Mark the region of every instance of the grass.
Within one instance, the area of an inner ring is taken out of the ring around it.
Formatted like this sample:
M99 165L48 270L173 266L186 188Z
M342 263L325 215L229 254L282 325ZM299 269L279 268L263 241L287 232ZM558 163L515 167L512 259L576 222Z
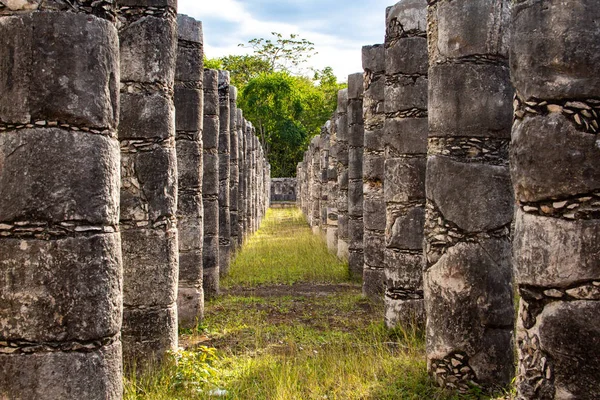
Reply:
M297 209L279 209L269 211L261 229L247 244L232 263L231 274L224 282L225 295L206 304L206 314L202 325L192 331L182 332L179 343L187 349L176 354L180 362L168 361L161 368L126 380L125 400L228 399L266 399L271 400L320 399L406 399L459 400L487 398L475 392L469 395L450 393L437 388L428 377L426 369L423 333L412 327L390 330L382 325L382 305L370 303L361 296L360 285L349 281L346 265L330 255L321 239L313 236Z
M346 282L349 278L347 264L340 262L337 257L331 254L318 236L313 235L306 225L304 218L300 210L296 208L285 208L283 209L269 209L260 229L247 241L242 252L237 255L230 270L230 275L222 281L222 286L226 288L233 286L254 286L268 284L291 284L299 282L330 283Z

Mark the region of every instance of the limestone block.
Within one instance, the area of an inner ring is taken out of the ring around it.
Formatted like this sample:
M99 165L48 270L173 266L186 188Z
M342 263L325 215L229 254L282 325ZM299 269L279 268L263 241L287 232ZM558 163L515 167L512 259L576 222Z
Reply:
M419 31L424 32L427 27L427 0L404 0L398 2L393 6L387 8L386 13L386 25L390 30L390 26L399 27L402 32L406 32Z
M11 123L27 123L39 121L57 121L81 127L109 128L114 129L117 123L119 82L118 69L118 56L113 50L118 47L118 39L116 31L110 22L90 15L43 11L11 17L3 17L0 23L0 36L5 41L0 48L0 58L3 62L3 74L5 78L0 81L0 120Z
M121 82L135 82L152 83L159 82L166 83L174 81L175 74L176 46L177 37L173 33L177 31L176 26L176 21L168 18L160 18L152 16L146 16L128 25L119 32L120 42L121 74ZM140 43L152 43L152 46L140 46ZM150 6L144 0L144 7ZM120 3L121 7L125 5Z
M568 120L563 114L551 113L545 116L528 117L515 123L511 148L511 170L515 194L518 200L522 202L535 202L545 200L567 198L577 194L586 194L600 189L600 165L597 161L600 156L600 148L595 135L591 135L577 130L575 123ZM552 145L539 145L543 143L551 143Z
M395 158L385 160L385 182L384 193L386 202L396 202L394 203L417 201L421 200L425 198L425 186L424 188L425 176L426 160L422 158L407 158L405 159Z
M427 197L434 202L446 220L455 224L461 229L468 232L482 232L497 229L507 225L512 221L514 207L512 192L510 188L510 178L508 167L482 164L472 164L458 162L446 157L438 156L433 156L428 158L427 167ZM447 178L452 176L452 180Z
M421 270L423 266L423 255L419 254L397 251L387 248L384 255L389 262L385 269L386 288L391 289L400 288L413 291L415 295L417 291L420 292L418 298L415 296L414 300L422 300L423 282Z
M429 364L434 360L445 360L459 349L467 354L462 357L468 357L466 364L474 371L479 383L492 384L509 381L513 373L512 331L514 311L512 304L511 273L504 265L510 265L511 250L509 240L486 239L476 243L461 243L449 249L439 262L424 273L427 322L427 349Z
M215 198L204 198L203 202L204 204L204 234L212 236L214 235L218 235L218 200Z
M385 70L385 53L384 48L382 44L376 44L378 45L366 46L362 46L362 66L365 71L380 72Z
M435 35L432 41L431 49L435 49L432 55L432 59L442 59L447 58L458 59L463 57L478 56L482 55L508 57L509 35L505 34L509 30L510 16L510 8L505 0L481 0L474 2L467 0L458 0L460 1L439 2L431 10L436 21Z
M385 56L385 71L388 76L397 74L410 75L427 75L428 71L427 39L423 37L411 37L404 38L386 49Z
M363 179L369 182L377 182L382 183L384 178L384 159L383 154L379 153L365 153L364 155L362 168L363 172Z
M189 328L195 328L198 324L204 313L204 294L201 286L198 288L193 287L189 288L180 287L178 292L177 307L177 313L179 321L179 326Z
M117 233L51 240L13 239L3 238L0 242L0 270L4 272L0 276L0 337L4 340L22 340L32 342L80 341L85 342L118 334L121 324L122 283L121 278L120 239Z
M423 155L427 154L427 139L429 131L428 122L426 118L415 118L395 119L387 118L384 127L384 143L386 147L386 157L391 158L397 157L400 155L422 154Z
M210 195L217 196L219 192L219 185L218 162L218 155L213 153L209 153L205 152L203 155L204 162L203 191L203 195L207 196Z
M176 87L174 98L175 107L177 111L176 128L177 131L198 132L203 129L203 94L201 90L195 89L188 89L180 87Z
M384 137L383 120L380 127L382 128L372 129L365 128L364 137L364 145L365 149L376 151L382 150L384 146ZM382 114L378 117L384 117L383 110L380 110Z
M117 142L101 135L92 135L79 132L49 128L44 130L28 129L1 133L0 139L0 221L44 221L57 223L65 221L74 221L95 225L116 225L118 221L118 192L119 182L115 179L119 174L119 150Z
M202 261L203 253L202 248L196 250L180 251L179 256L179 283L186 283L194 285L202 284ZM179 291L187 288L180 286ZM198 237L203 239L203 235L199 234ZM177 300L179 305L181 300Z
M385 242L384 237L382 234L368 230L364 230L364 261L367 266L382 266L384 259L384 255L383 250L385 246Z
M431 90L429 102L429 124L432 136L441 137L448 136L510 138L510 124L506 123L512 119L512 104L514 90L510 82L509 70L506 66L489 64L443 64L431 66L429 76Z
M158 359L162 358L168 349L176 349L178 344L177 317L177 312L176 305L167 308L149 309L125 308L124 313L122 338L123 346L128 351L124 354L125 361L129 363L133 360L148 360L154 358Z
M385 92L385 113L394 113L398 111L404 111L414 109L423 110L427 110L427 101L428 81L426 77L420 76L415 79L409 76L398 76L393 84L386 85Z
M178 36L178 40L182 40L199 44L203 44L203 31L202 22L183 14L177 14ZM163 4L173 7L177 4L174 2L169 3L168 1L162 0ZM196 80L194 79L180 79L183 80Z
M203 131L203 145L204 149L210 150L219 148L218 147L219 118L217 114L208 114L206 111L212 107L208 105L212 103L205 97L204 108Z
M392 207L388 207L387 216L386 247L391 248L413 250L421 250L423 239L423 228L425 220L425 212L423 207L415 207L411 208L407 211L397 211Z
M600 383L598 379L600 371L600 364L594 356L600 351L600 344L598 340L600 332L600 324L597 317L600 310L600 304L596 301L572 301L568 302L558 301L547 305L538 317L538 326L533 332L538 332L540 349L549 361L549 365L552 375L556 392L555 398L588 398L600 392Z
M383 232L386 226L386 205L384 201L382 195L377 197L365 197L363 203L363 217L365 229L370 230L377 230Z
M180 188L186 188L187 190L198 189L202 188L203 162L202 142L178 140L176 144L177 164L179 184Z
M163 217L172 217L176 209L177 193L177 162L174 148L155 147L153 150L130 154L123 154L122 161L122 178L128 185L123 184L121 192L121 221L139 221L146 220L155 221ZM140 216L139 209L147 211L147 216ZM136 183L129 186L129 182Z
M120 106L121 114L119 129L119 140L134 139L165 140L171 135L175 128L175 109L173 104L173 100L161 92L150 93L152 94L140 93L122 93Z
M168 307L176 302L176 286L172 282L177 282L178 270L178 238L176 230L138 229L134 230L124 230L122 234L123 263L128 266L124 272L123 302L125 306L140 306L149 307L164 306ZM162 288L156 291L155 288Z
M597 71L597 67L600 63L600 32L597 28L599 11L595 0L576 0L568 2L568 12L565 12L565 2L558 0L551 0L537 3L522 2L514 5L512 29L511 66L513 81L523 99L535 98L549 100L555 99L559 100L573 98L597 98L600 91L600 75L591 71Z
M525 213L519 210L516 215L514 241L515 267L515 280L521 285L529 285L547 287L568 287L577 283L600 278L600 260L597 256L600 252L600 222L596 220L585 220L569 221L562 219L539 216Z
M41 400L64 399L94 399L121 400L123 389L122 384L121 353L121 343L117 341L111 344L92 351L80 352L43 352L26 355L18 354L0 354L0 392L8 399L37 399ZM35 373L23 373L26 371L35 371Z
M363 295L367 297L378 301L382 301L385 291L385 277L383 268L364 268L363 273L363 284L362 291Z

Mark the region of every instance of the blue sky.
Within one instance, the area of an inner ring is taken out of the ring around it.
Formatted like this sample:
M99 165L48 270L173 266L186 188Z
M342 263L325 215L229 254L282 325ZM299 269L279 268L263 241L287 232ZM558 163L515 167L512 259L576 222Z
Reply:
M321 68L331 65L339 80L345 80L348 74L362 71L361 62L361 46L383 42L385 27L385 7L396 3L392 0L218 0L178 0L178 12L194 17L203 22L205 49L206 56L210 58L231 54L242 54L250 51L239 47L238 43L244 43L253 38L268 38L273 31L287 35L295 33L313 42L319 54L313 57L310 62L310 67Z

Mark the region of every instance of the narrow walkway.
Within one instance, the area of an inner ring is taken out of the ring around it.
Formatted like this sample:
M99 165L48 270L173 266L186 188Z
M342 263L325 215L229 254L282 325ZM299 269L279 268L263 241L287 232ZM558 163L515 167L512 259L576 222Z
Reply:
M127 399L272 399L276 400L335 399L478 399L478 395L460 396L443 392L431 383L426 372L424 345L421 335L412 331L388 330L383 327L381 307L362 298L360 284L349 281L348 267L328 252L322 239L312 234L298 209L270 209L261 228L248 242L232 264L230 276L223 281L224 293L220 298L206 304L205 319L199 331L183 333L180 338L180 345L186 348L183 362L171 375L180 376L171 383L172 389L144 388L145 395L128 396ZM216 357L206 384L198 385L180 381L198 376L193 354L204 346L216 349Z

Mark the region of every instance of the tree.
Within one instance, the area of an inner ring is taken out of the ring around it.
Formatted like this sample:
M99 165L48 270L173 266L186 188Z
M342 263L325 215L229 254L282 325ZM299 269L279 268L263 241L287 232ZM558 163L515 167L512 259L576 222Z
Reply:
M296 34L291 34L289 38L284 38L282 34L276 32L272 32L274 39L255 38L249 41L248 45L244 44L238 45L241 47L248 47L253 49L255 55L268 62L269 66L272 71L281 71L290 72L297 69L300 65L306 63L308 59L317 53L314 48L314 44L307 39L301 38Z

